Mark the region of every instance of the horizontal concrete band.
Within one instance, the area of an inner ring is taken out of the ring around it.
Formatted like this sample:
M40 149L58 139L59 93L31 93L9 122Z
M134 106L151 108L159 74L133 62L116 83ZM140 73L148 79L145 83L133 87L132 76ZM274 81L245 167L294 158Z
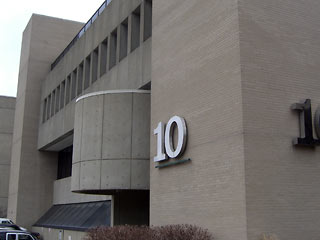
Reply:
M76 99L76 103L77 102L83 99L94 96L108 94L128 93L136 93L149 94L152 92L149 90L141 90L127 89L123 89L121 90L110 90L94 92L86 94Z

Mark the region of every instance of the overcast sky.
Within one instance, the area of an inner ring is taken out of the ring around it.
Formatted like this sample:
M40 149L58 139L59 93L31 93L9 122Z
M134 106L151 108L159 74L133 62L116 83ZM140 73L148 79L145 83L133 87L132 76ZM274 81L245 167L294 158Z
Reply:
M67 19L83 22L86 22L100 6L105 0L92 0L88 1L78 0L57 0L53 1L43 0L33 0L21 1L17 1L5 1L0 8L0 78L0 95L11 96L16 96L19 66L20 51L21 49L22 34L33 12L34 13Z

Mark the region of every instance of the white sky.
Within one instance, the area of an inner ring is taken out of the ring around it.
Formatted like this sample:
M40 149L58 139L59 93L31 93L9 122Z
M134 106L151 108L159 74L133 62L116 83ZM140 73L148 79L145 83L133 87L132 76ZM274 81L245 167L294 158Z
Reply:
M0 8L0 87L0 95L11 96L16 96L19 67L22 34L32 14L35 13L83 22L87 22L94 13L105 0L89 0L85 1L81 0L57 0L53 1L43 0L29 0L25 1L17 0L12 0L10 1L5 1Z

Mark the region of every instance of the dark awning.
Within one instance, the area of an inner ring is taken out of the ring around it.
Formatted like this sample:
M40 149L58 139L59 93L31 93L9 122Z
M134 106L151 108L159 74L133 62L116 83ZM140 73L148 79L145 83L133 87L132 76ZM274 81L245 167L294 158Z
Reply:
M102 225L110 226L111 212L111 201L99 201L101 202L78 203L73 204L53 205L33 226L39 227L54 228L70 230L85 231L90 228L96 227Z

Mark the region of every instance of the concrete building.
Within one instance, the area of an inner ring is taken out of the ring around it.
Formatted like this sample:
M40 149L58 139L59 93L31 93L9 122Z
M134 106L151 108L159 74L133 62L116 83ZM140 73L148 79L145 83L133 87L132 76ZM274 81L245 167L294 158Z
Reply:
M318 239L320 232L320 187L319 162L320 110L314 111L320 103L319 65L320 59L320 16L320 6L317 0L299 1L286 1L220 0L208 1L178 0L113 0L104 2L90 20L84 24L37 15L33 15L24 33L22 46L12 150L8 208L8 215L19 224L39 231L48 239L76 239L82 237L84 230L97 224L143 224L158 225L184 223L195 224L209 229L218 240L254 240L272 232L280 239Z
M8 196L9 178L10 169L11 153L11 147L13 128L13 124L15 108L15 98L13 97L0 96L0 117L1 121L0 122L0 217L6 217L7 213Z

